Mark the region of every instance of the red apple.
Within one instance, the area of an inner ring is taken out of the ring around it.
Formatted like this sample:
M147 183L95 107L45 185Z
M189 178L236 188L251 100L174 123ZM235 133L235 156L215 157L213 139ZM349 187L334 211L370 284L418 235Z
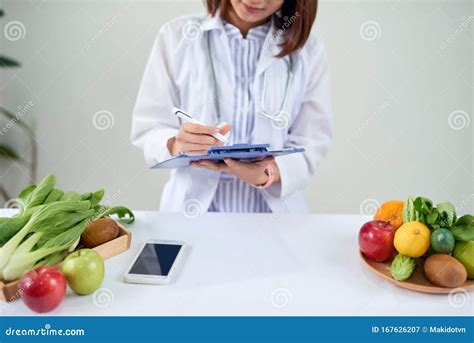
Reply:
M21 298L27 307L34 311L39 313L51 311L60 304L66 292L67 284L66 278L64 276L57 268L44 266L32 270L23 276L20 281L18 286Z
M360 251L369 259L378 262L384 262L388 260L392 257L395 248L393 242L396 229L386 221L374 220L366 223L362 226L359 232L359 243Z

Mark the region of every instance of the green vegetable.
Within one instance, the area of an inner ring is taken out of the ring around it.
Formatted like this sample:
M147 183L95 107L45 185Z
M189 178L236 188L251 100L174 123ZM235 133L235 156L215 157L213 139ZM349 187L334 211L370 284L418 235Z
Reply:
M26 204L26 200L30 193L34 191L35 190L37 186L33 184L34 185L31 185L22 190L16 199L16 200L23 208Z
M38 244L40 246L44 244L48 241L64 231L84 220L87 219L91 220L95 212L94 208L86 211L80 212L70 213L64 214L66 215L58 216L55 220L55 224L50 227L47 231L44 231Z
M36 189L37 185L33 184L32 184L21 191L18 196L17 199L20 199L26 201L27 198L30 193Z
M415 220L415 216L414 199L413 197L409 197L405 202L403 208L402 215L404 224L405 223L410 222Z
M432 229L436 230L436 229L449 227L453 225L456 220L456 214L454 206L449 202L440 203L435 207L430 199L419 197L409 197L405 203L402 214L404 223L412 221L418 221L427 225Z
M460 217L452 227L450 227L450 230L456 240L465 242L474 240L474 215L465 215Z
M95 220L105 216L116 215L120 218L118 219L124 222L124 223L129 224L133 222L135 218L133 212L127 208L122 206L109 207L103 206L97 210L94 219Z
M436 208L439 213L439 217L436 223L442 227L450 227L456 222L457 218L455 209L453 205L449 202L445 202L443 203L438 204Z
M24 209L27 209L39 205L43 204L45 200L49 194L53 189L56 182L56 177L53 175L48 175L31 191L26 198L25 203Z
M403 281L407 279L412 275L414 270L416 266L416 262L413 258L399 254L393 259L391 266L391 273L394 278L399 281Z
M404 223L414 221L418 221L426 224L426 219L429 215L431 219L434 216L433 211L433 206L432 201L426 198L420 197L409 197L405 203L402 214Z
M2 246L10 239L27 223L31 216L26 214L27 215L22 215L10 218L7 218L7 220L0 223L0 246Z
M75 243L87 226L89 222L88 219L81 222L72 228L63 232L55 237L49 240L41 247L35 250L28 250L32 245L26 240L23 244L28 243L27 247L20 246L19 253L15 252L2 272L3 274L3 279L7 281L11 281L21 277L22 274L33 267L37 262L49 255L68 249L71 245Z
M91 202L91 206L93 207L99 204L102 199L103 199L105 193L106 192L102 189L92 193L92 194L89 200Z
M455 239L453 235L449 229L441 228L434 231L431 236L431 246L435 252L440 253L449 254L454 249L455 243Z
M11 256L27 235L32 232L41 232L51 228L58 219L59 218L63 219L63 217L69 213L79 211L89 211L90 202L86 201L75 202L56 202L46 205L41 209L33 214L26 224L6 243L0 248L0 271L2 271L8 263Z
M78 193L73 191L68 191L70 192L65 192L60 199L60 201L78 201L82 200L82 196Z
M82 233L88 225L94 220L104 216L115 215L128 224L134 221L134 213L127 208L122 206L108 207L99 203L105 195L103 190L81 194L71 191L67 192L54 188L56 180L55 175L49 175L37 185L32 185L22 190L16 199L23 207L21 212L10 218L0 218L0 277L7 281L13 280L19 277L26 271L35 266L56 264L62 261L69 252L74 250L78 244Z
M34 267L45 266L53 266L61 262L68 256L69 252L69 250L64 250L52 254L43 259L42 259L35 264Z
M64 192L58 189L53 189L48 195L45 200L44 203L45 204L51 203L53 202L60 201L64 193Z

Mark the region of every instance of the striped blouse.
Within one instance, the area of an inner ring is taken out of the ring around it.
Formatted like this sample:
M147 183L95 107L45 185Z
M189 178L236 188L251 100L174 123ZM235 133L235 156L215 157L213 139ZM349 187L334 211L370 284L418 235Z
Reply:
M270 22L249 30L246 39L243 38L239 29L231 24L223 22L228 39L235 72L235 87L233 103L232 133L228 144L243 143L248 143L253 132L255 111L254 96L252 87L258 61L264 41L271 24ZM209 209L210 212L271 212L260 190L242 181L236 177L228 174L222 173L215 195Z

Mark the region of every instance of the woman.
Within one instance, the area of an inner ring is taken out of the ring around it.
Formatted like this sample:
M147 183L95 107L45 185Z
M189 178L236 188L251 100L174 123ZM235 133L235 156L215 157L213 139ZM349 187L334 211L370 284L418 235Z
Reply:
M316 15L317 0L206 0L206 5L209 15L205 17L181 17L166 24L161 28L152 50L142 81L133 115L132 143L143 150L147 164L152 165L181 153L201 153L211 146L225 144L213 137L212 133L230 134L228 144L241 143L267 143L274 149L286 147L304 147L305 152L249 163L227 160L218 164L208 161L197 163L188 168L173 169L162 195L161 211L184 211L189 204L199 205L199 211L226 212L305 212L306 208L301 191L305 188L317 165L327 152L331 139L330 119L331 115L329 75L324 47L310 32ZM182 123L172 114L172 107L180 107L205 125ZM230 123L216 127L223 122Z

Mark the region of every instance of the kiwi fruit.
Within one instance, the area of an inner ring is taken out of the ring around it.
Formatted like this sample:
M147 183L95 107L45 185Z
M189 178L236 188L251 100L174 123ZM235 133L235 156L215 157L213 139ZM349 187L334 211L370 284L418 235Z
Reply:
M452 256L445 254L434 254L427 258L424 264L424 271L427 278L434 284L439 286L452 288L462 286L467 279L467 272L464 266Z
M81 237L81 243L87 248L93 248L97 246L105 243L118 237L120 229L116 222L112 219L108 217L104 217L94 221L86 228Z

